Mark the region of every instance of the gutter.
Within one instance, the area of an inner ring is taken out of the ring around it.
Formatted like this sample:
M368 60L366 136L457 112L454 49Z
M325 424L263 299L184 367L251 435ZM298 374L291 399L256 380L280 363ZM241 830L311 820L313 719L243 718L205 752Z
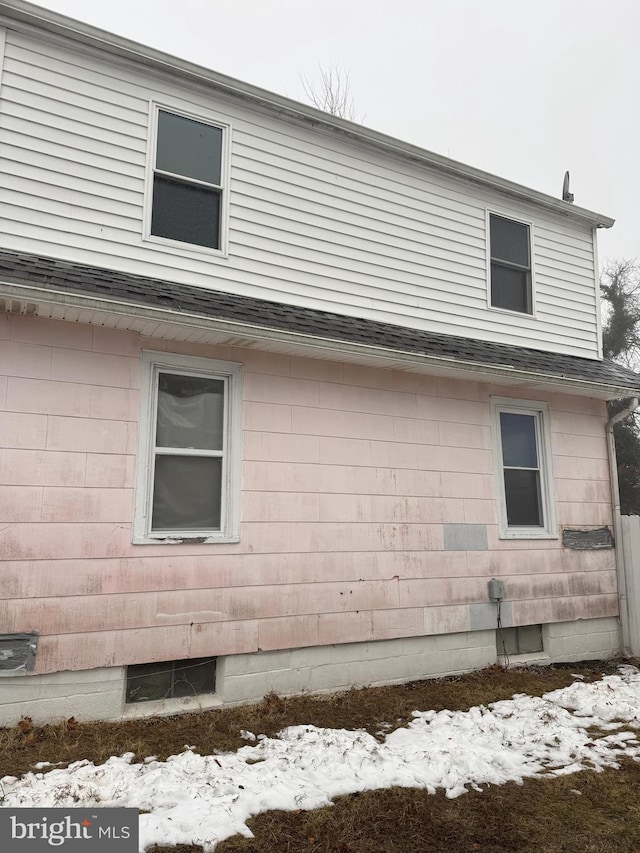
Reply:
M629 387L606 384L589 380L525 370L506 364L492 364L462 360L453 356L433 355L344 340L339 338L323 337L296 331L289 331L242 321L203 316L173 309L138 304L116 299L110 299L6 281L0 281L0 296L13 300L30 301L42 305L66 306L77 309L99 311L110 314L188 328L235 335L256 341L268 341L319 350L336 355L349 353L368 358L394 362L394 366L414 365L428 367L453 368L462 372L482 373L492 378L520 378L522 382L558 386L567 386L585 391L607 395L607 399L626 396L632 391ZM249 346L241 341L237 346Z
M631 656L629 604L627 590L627 574L633 567L626 565L623 546L619 491L619 483L617 469L617 462L613 429L614 425L636 410L640 404L639 398L635 397L628 400L627 406L608 420L605 427L610 473L610 479L613 515L616 569L618 590L619 608L622 638L622 654L627 657Z
M282 116L286 116L330 131L422 165L467 181L491 188L514 198L551 210L564 217L585 222L596 228L611 228L615 220L446 157L330 114L261 88L254 86L103 30L21 0L0 3L0 24L25 31L36 29L66 38L150 68L184 78L232 97L242 99Z

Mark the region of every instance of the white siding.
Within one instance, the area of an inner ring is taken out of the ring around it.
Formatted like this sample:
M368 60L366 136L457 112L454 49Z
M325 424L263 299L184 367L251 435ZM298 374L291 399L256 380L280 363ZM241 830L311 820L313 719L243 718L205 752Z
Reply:
M71 48L63 43L8 31L0 104L0 154L3 171L3 203L0 209L0 235L5 247L243 294L381 320L424 329L592 357L597 357L596 296L592 228L420 166L223 98L200 87ZM232 123L229 254L227 258L142 240L149 105L151 100ZM533 222L536 318L487 309L486 208Z

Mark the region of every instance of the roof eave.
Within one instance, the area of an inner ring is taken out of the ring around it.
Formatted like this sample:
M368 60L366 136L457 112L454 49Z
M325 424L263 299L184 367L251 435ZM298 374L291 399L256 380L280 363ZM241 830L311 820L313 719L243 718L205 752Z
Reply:
M519 386L543 387L549 390L596 397L607 400L640 395L639 386L627 386L525 370L507 365L497 365L462 360L452 357L393 349L379 345L367 344L273 328L243 321L206 317L198 314L104 297L75 293L12 282L0 282L0 297L22 303L17 313L32 313L25 306L32 304L40 308L47 306L64 306L84 312L97 312L114 317L150 320L169 325L177 330L202 330L224 337L223 344L241 347L261 346L276 352L297 349L312 357L341 358L363 363L374 361L381 367L409 370L422 373L437 373L499 384L506 381ZM92 322L86 315L80 322Z
M243 82L130 40L21 0L0 3L0 23L17 22L29 27L35 27L108 52L117 56L212 87L228 95L250 101L270 110L329 130L464 180L491 188L509 196L543 207L565 217L582 221L598 228L609 228L615 223L614 219L539 192L363 126L329 114L272 92Z

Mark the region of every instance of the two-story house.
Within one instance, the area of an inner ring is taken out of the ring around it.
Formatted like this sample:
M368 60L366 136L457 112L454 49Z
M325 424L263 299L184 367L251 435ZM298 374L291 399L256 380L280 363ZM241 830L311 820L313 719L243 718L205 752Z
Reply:
M331 690L460 672L493 663L506 652L514 660L568 660L610 655L625 646L624 577L616 558L606 400L637 395L640 376L602 360L595 233L611 219L18 0L0 3L0 671L0 720L106 719L260 699L265 693Z

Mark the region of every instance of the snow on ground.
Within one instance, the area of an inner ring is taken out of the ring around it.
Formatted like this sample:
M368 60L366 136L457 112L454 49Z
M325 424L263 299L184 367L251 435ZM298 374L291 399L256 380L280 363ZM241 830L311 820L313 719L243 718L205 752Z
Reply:
M322 729L308 725L289 727L274 738L243 733L251 743L233 754L201 755L190 749L163 762L150 758L141 764L132 764L132 754L111 758L101 766L82 760L65 768L0 779L0 804L6 807L69 807L73 806L136 807L149 812L140 816L140 851L154 844L199 844L211 852L219 841L237 833L250 837L246 819L269 809L311 809L330 804L335 796L397 785L424 788L432 793L443 787L449 797L457 797L470 787L514 781L541 774L563 774L614 767L622 754L640 761L640 747L634 730L640 728L640 670L624 665L619 674L588 685L581 681L538 698L519 693L510 699L462 711L416 711L411 725L388 734L382 744L364 731ZM591 725L611 734L590 738L586 731Z

